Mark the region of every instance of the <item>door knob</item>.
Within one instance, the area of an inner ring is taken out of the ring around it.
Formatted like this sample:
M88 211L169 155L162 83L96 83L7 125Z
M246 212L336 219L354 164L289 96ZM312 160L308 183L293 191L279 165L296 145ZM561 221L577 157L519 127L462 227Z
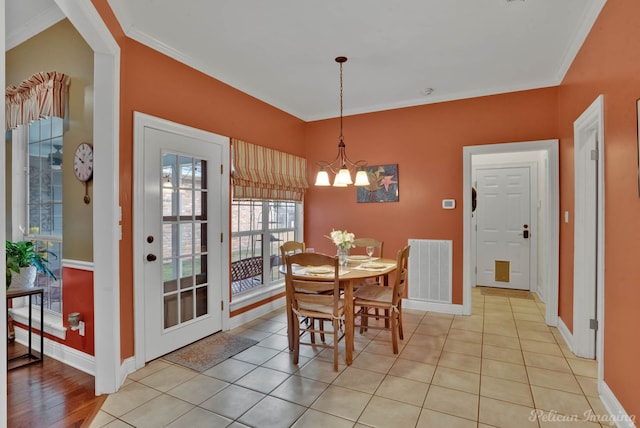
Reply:
M152 262L156 260L157 258L157 256L153 254L152 255L151 253L146 256L147 261Z

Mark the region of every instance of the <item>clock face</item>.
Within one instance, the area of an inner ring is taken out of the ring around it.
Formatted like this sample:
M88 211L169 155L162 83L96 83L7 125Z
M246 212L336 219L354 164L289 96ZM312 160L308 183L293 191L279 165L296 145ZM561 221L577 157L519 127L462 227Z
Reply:
M92 146L86 143L81 143L76 150L73 162L74 172L77 178L81 181L87 181L92 178L93 170L93 151Z

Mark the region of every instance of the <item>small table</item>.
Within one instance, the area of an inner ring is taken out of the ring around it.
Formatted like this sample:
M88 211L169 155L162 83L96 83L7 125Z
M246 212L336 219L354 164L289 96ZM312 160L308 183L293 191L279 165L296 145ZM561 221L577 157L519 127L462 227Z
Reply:
M371 269L371 270L359 268L363 261L355 262L350 261L347 267L340 269L347 271L345 274L339 273L340 288L344 290L344 297L345 305L344 309L345 325L345 363L350 366L353 360L354 342L354 326L355 322L354 309L354 284L357 284L368 278L384 277L384 285L388 285L388 275L397 269L397 261L392 259L375 259L375 263L380 263L388 265L385 269ZM288 327L289 349L293 349L293 327L292 329L293 315L290 309L291 304L287 295L287 313ZM286 273L286 265L281 265L281 272ZM313 276L304 276L310 279L317 278Z
M26 363L8 365L8 370L10 370L27 365L35 363L42 362L44 354L43 350L44 340L44 326L43 305L40 306L40 350L39 355L35 354L32 347L32 333L33 329L32 322L32 297L39 295L41 303L43 302L43 295L44 289L41 287L35 287L33 288L17 290L8 290L6 294L7 304L6 314L8 319L9 311L8 304L11 299L29 296L28 309L28 349L27 353L12 357L7 360L8 362L21 359L26 359Z

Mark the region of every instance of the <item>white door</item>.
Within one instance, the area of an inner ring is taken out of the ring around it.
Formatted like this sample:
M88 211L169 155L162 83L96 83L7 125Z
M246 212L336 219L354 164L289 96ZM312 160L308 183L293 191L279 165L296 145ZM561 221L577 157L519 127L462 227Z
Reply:
M531 173L529 167L506 167L502 168L477 168L477 238L476 243L477 285L526 290L530 290L530 245L532 234L530 215L531 199Z
M146 126L144 130L144 223L143 254L145 333L145 361L151 360L220 330L222 326L221 300L223 279L221 257L222 245L221 190L223 185L221 172L223 145L195 137Z

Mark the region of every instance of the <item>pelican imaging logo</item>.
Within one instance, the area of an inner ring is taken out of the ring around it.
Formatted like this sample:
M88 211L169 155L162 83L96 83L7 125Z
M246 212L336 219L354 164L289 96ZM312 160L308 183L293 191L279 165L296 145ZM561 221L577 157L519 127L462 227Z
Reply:
M536 409L538 410L532 410L528 419L529 421L533 422L537 420L542 422L557 423L565 422L569 423L573 423L582 421L593 422L600 424L609 425L613 423L617 425L618 422L628 422L635 423L636 415L619 415L597 414L591 410L587 410L580 415L576 414L567 415L561 414L554 410L548 411Z

